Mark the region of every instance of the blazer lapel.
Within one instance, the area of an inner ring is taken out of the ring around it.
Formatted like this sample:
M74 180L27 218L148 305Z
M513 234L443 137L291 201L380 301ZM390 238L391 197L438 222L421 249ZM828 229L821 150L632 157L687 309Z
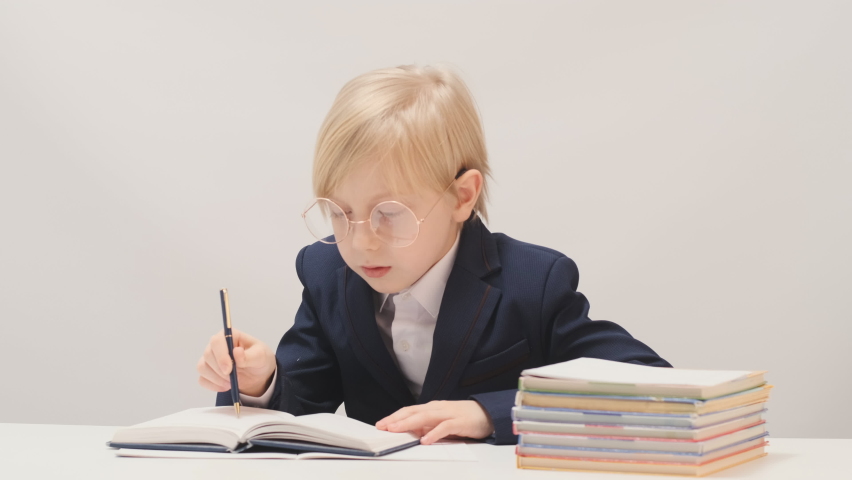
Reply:
M402 375L387 349L380 335L376 321L375 310L373 302L373 290L365 280L345 266L339 270L340 291L344 294L343 311L344 324L354 352L362 364L380 384L384 386L400 403L407 406L415 403L414 398L408 389Z
M448 398L473 353L481 335L489 322L501 296L501 291L483 280L499 271L500 265L495 240L478 218L466 224L462 231L456 259L444 292L433 338L433 349L424 383L418 403Z

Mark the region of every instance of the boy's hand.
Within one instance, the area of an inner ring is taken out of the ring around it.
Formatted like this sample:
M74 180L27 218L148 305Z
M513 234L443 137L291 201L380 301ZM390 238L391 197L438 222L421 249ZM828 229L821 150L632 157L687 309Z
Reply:
M241 393L256 397L262 395L268 387L276 367L276 362L274 354L264 343L245 333L232 329L234 348L233 352L237 370L238 381ZM232 365L223 331L222 329L216 334L212 336L201 358L197 364L197 369L200 375L199 384L205 388L218 392L228 391L230 387L230 374Z
M470 400L464 401L433 401L426 404L406 407L379 421L376 425L378 429L393 432L404 432L409 431L421 437L421 444L428 445L450 435L478 439L488 437L494 430L493 423L490 417L477 401Z

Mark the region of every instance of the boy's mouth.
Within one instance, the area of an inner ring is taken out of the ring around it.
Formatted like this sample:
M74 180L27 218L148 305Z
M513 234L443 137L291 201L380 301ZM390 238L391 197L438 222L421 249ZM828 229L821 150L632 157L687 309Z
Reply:
M391 267L387 266L381 267L372 267L362 266L362 269L368 277L376 278L381 277L388 273Z

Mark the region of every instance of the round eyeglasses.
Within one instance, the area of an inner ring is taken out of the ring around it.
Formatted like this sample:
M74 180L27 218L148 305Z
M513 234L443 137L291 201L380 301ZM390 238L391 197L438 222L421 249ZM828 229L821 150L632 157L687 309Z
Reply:
M348 234L351 230L350 224L361 224L369 222L371 229L381 241L391 246L398 247L405 247L413 244L419 234L420 226L434 209L452 185L467 170L462 168L422 219L418 219L414 212L407 206L397 201L387 201L379 203L372 209L369 219L358 221L350 220L342 208L333 201L326 198L315 198L302 214L309 232L322 243L331 244L340 243Z

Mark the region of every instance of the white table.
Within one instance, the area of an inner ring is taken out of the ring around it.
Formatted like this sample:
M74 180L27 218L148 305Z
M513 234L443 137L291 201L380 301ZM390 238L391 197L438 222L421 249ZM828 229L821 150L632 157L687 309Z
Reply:
M518 470L515 466L514 446L469 445L478 457L479 462L403 462L360 460L223 460L126 458L118 457L105 445L117 427L20 424L0 424L0 475L4 479L35 478L55 479L66 478L103 478L127 480L204 479L252 480L269 479L318 480L328 478L363 479L375 480L384 479L416 480L481 479L493 480L515 478L546 480L551 479L601 480L655 478L679 478L626 474ZM769 456L714 474L708 478L773 479L852 479L852 439L770 439Z

